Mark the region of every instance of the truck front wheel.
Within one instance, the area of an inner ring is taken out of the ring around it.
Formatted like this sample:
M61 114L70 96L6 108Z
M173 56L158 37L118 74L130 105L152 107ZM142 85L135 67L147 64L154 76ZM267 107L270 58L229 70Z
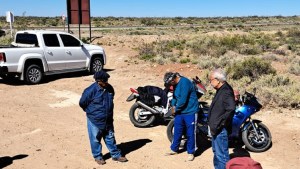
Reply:
M93 57L90 68L90 72L93 74L96 72L101 71L103 68L103 61L100 59L102 58L96 57L94 59Z
M29 66L28 66L25 72L25 79L28 84L37 84L41 81L43 77L43 73L40 67L40 66L33 64Z

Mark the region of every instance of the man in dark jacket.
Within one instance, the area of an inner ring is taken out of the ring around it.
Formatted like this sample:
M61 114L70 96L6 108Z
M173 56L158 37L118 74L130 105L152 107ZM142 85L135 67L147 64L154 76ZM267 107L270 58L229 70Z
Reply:
M213 160L215 169L225 169L226 164L229 160L228 139L228 133L230 132L232 119L234 114L235 109L235 105L234 94L232 87L226 82L226 75L224 71L220 69L216 69L209 75L210 84L216 89L216 93L213 99L209 110L208 121L209 126L212 137L212 147L214 155L214 159Z
M125 162L128 160L121 156L121 151L117 148L115 139L114 135L113 116L113 110L114 106L113 102L114 94L114 90L112 86L108 82L109 74L103 71L94 73L94 78L96 82L91 85L87 88L84 91L79 102L80 107L86 112L87 118L87 123L88 131L92 153L95 160L98 164L102 165L106 163L103 158L102 154L102 150L101 139L103 138L105 143L107 147L110 152L111 156L114 161Z

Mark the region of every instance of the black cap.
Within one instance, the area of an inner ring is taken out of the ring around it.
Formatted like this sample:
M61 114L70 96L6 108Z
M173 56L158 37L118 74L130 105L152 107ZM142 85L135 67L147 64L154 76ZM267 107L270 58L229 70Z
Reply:
M167 72L166 74L165 72L164 79L164 83L166 84L170 84L171 81L174 80L177 74L177 72L173 73L175 72Z
M95 73L94 76L95 81L98 81L107 82L109 77L110 77L110 75L104 71L102 70L100 71Z

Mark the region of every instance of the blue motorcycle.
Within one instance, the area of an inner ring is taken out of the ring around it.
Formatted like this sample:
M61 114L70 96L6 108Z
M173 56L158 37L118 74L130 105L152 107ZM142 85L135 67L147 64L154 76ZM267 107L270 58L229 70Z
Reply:
M248 150L255 152L262 152L267 150L271 147L272 139L270 131L260 120L252 119L250 116L261 110L262 106L257 99L254 94L246 92L243 96L238 99L237 104L237 108L236 108L232 123L232 132L229 136L229 142L236 141L242 141ZM209 106L204 102L200 102L201 111L199 113L198 125L198 129L197 133L203 135L208 139L210 139L208 132L208 123L207 125L208 117L208 112ZM167 133L168 139L172 142L173 138L174 118L168 124L167 129ZM183 136L183 143L185 139L185 136Z

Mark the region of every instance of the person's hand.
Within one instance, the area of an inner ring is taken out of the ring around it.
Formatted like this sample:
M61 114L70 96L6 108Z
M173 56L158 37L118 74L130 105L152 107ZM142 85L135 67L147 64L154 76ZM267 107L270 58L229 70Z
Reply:
M175 115L175 111L176 107L174 105L171 109L172 116L173 115Z

